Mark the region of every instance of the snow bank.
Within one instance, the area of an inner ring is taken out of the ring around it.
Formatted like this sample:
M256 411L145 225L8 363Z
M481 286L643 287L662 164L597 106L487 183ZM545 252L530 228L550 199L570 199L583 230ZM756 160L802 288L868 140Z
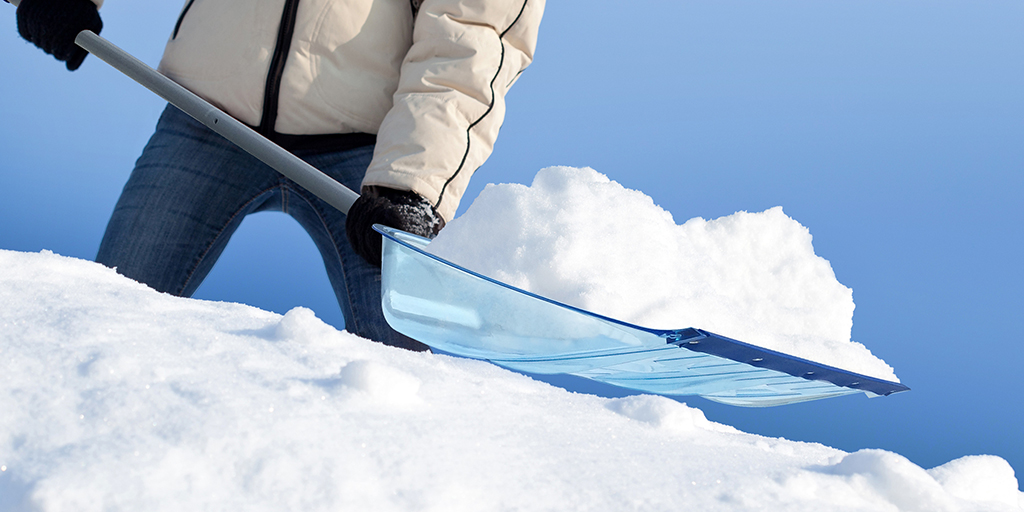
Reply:
M697 327L752 344L870 376L898 382L892 368L859 343L850 341L854 306L851 290L838 282L828 261L814 254L809 231L777 207L760 213L743 212L710 221L695 217L681 225L643 193L628 189L589 168L554 167L541 170L530 187L517 184L488 185L462 217L453 220L429 246L430 252L482 274L561 302L650 328Z
M870 450L849 454L825 446L750 435L707 421L701 411L659 396L608 399L570 393L482 362L392 349L332 329L302 307L282 316L242 305L182 299L160 294L95 264L51 254L0 253L0 511L29 510L376 510L679 510L1008 511L1020 509L1021 495L1012 469L1001 457L966 457L927 471L894 453Z

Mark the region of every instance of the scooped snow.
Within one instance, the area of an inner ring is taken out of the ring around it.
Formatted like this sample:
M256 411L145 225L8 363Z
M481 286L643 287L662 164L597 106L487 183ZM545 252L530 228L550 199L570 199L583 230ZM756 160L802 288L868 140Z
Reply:
M697 217L677 226L671 214L654 204L651 198L638 191L627 189L590 168L553 167L540 170L530 187L518 184L488 185L463 215L453 220L428 247L432 253L487 276L555 300L624 321L655 328L697 327L745 342L869 376L898 382L892 368L861 344L850 340L854 307L851 289L838 282L828 261L814 254L809 230L785 214L780 206L760 213L741 212L710 221Z
M183 299L158 293L96 264L50 254L0 252L0 511L31 510L119 511L206 510L445 510L682 510L1019 511L1022 498L1013 469L1000 457L971 455L927 471L898 454L874 449L847 453L826 446L751 435L706 420L702 412L666 398L650 396L610 399L571 393L479 361L392 349L331 328L301 307L282 316L242 305Z

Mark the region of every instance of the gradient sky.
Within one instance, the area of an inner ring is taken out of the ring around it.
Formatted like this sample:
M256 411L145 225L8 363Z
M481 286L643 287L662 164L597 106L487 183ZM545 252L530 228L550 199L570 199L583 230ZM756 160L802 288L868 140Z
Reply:
M901 454L927 468L967 454L999 454L1024 477L1024 443L1021 439L1024 350L1024 271L1024 203L1024 4L1018 1L866 0L773 1L739 0L596 2L550 0L535 61L508 96L508 114L494 155L476 175L462 210L487 182L529 182L538 169L552 165L590 166L628 187L644 191L682 222L692 217L714 218L740 210L759 211L778 205L812 231L816 253L830 261L840 281L855 290L854 338L890 364L912 392L870 400L861 395L769 409L741 409L686 397L710 418L753 433L828 444L841 449L884 448ZM47 250L91 260L117 196L164 105L159 99L91 56L75 74L16 37L14 8L0 6L0 120L0 248L25 251ZM302 304L339 328L343 323L315 248L295 222L281 214L266 213L249 217L196 297L243 302L281 313ZM109 0L103 10L104 36L155 66L181 2ZM568 387L611 396L622 391L569 381Z

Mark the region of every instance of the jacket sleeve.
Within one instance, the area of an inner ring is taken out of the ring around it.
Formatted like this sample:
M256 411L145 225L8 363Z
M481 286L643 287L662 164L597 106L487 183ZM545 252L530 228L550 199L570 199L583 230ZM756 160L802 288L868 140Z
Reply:
M452 219L471 176L490 155L505 113L505 95L518 76L532 61L545 0L424 0L416 17L412 45L402 65L399 85L394 97L394 105L381 124L374 156L363 182L363 186L376 185L417 192L431 202L446 220Z

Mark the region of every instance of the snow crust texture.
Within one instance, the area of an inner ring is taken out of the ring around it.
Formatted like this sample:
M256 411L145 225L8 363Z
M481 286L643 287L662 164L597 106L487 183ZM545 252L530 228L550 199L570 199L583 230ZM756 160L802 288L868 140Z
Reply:
M497 280L570 305L646 327L671 329L697 327L748 343L861 374L898 382L892 368L851 337L854 304L851 289L838 282L829 261L815 255L809 230L785 214L780 206L760 213L741 212L710 221L697 217L677 226L671 214L654 204L652 199L639 191L627 189L590 168L553 167L540 170L530 187L518 184L488 185L462 217L453 220L428 247L436 255Z
M865 450L850 454L821 445L753 436L707 420L701 411L662 397L646 396L612 399L570 393L479 361L396 350L333 329L301 307L281 316L243 305L182 299L160 294L93 263L54 255L0 252L0 511L363 510L489 511L494 510L667 510L1020 511L1021 496L1013 470L1001 457L972 455L926 471L891 451Z

